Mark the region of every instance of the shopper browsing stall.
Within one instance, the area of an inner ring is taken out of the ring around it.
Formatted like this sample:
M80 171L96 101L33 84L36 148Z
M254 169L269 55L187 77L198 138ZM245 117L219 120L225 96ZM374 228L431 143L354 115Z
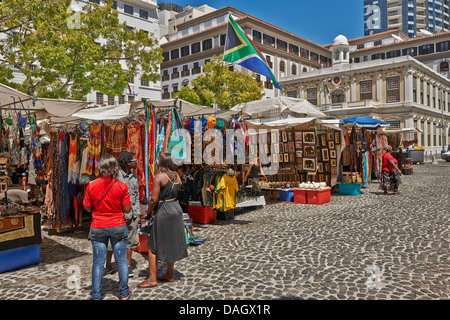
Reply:
M392 147L389 145L384 148L384 154L382 160L382 170L380 182L380 190L383 190L385 195L389 195L388 191L394 191L394 194L402 194L398 191L399 183L399 176L402 174L397 165L398 161L391 155Z

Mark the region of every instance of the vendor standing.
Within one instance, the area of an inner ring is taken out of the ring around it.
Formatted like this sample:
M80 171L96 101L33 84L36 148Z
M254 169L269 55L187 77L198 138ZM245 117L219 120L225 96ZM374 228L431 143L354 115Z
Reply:
M259 196L261 191L259 184L259 180L260 174L264 177L265 180L268 180L264 173L262 165L260 161L259 156L256 156L256 160L255 163L250 163L250 165L244 179L244 183L248 181L252 186L252 192L255 196Z

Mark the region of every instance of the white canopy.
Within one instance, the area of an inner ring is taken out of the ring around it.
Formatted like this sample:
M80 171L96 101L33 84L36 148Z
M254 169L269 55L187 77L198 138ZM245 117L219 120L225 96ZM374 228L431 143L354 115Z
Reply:
M197 116L215 114L216 112L215 108L203 106L191 103L181 99L165 99L163 100L149 100L156 108L169 108L175 106L177 107L180 113L184 116ZM132 104L132 110L144 110L145 105L143 101L138 101Z
M17 111L23 110L22 108L21 101L24 105L24 107L32 113L38 112L45 112L52 116L61 117L67 117L89 105L84 101L61 99L40 98L36 98L0 83L0 107L11 107L15 101Z
M316 107L306 100L282 96L280 97L265 99L263 99L237 105L229 110L236 113L242 111L247 115L248 115L252 118L263 118L265 113L269 117L288 115L291 115L297 117L307 117L326 118L327 116Z
M251 128L254 129L267 129L282 128L286 128L293 127L298 125L307 123L318 119L316 118L309 117L307 118L290 118L284 119L268 122L261 123L257 122L251 120L247 121L249 129Z

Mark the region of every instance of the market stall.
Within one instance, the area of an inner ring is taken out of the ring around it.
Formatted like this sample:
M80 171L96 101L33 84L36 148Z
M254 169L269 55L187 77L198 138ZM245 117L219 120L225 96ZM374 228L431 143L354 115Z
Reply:
M267 145L261 143L260 135L260 155L269 151L272 164L276 164L276 172L270 172L271 167L266 169L268 181L260 181L261 189L267 192L269 200L306 203L306 190L313 191L326 190L329 196L330 188L337 183L338 172L337 170L343 137L342 131L338 126L325 122L318 118L312 117L297 118L290 117L274 121L257 123L252 121L248 121L250 129L268 129L271 135L267 135ZM296 201L296 194L299 189L305 191L305 201ZM317 199L317 195L309 201L312 203Z
M383 153L382 151L388 144L387 138L383 133L383 127L390 125L383 121L369 117L353 117L355 118L343 119L343 125L345 129L345 145L342 151L338 181L339 181L339 192L343 195L359 195L362 188L366 188L370 184L372 179L378 179L380 173Z
M43 202L47 180L44 162L47 155L46 140L41 129L41 119L51 116L67 116L85 107L88 103L80 101L53 99L40 99L27 95L0 83L0 177L3 192L0 198L0 273L40 262L41 225L41 215L40 206Z

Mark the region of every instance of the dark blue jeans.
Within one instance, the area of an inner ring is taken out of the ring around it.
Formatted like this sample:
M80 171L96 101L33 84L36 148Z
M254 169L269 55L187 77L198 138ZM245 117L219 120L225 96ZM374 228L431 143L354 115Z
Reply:
M114 257L118 267L119 279L119 286L120 298L124 298L127 297L129 288L128 285L128 276L127 249L128 230L126 225L118 227L110 228L90 228L89 238L92 242L93 252L92 281L92 298L95 300L100 300L101 296L102 286L103 268L105 263L108 241L110 241L113 249Z

